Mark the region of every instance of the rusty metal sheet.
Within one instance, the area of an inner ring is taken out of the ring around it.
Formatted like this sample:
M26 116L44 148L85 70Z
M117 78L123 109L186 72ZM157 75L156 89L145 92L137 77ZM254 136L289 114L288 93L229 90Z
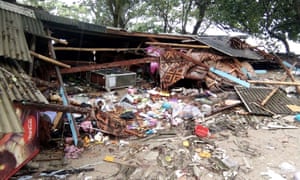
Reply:
M260 115L272 115L272 113L279 114L296 114L290 110L287 106L288 105L300 105L300 102L294 99L287 97L283 90L279 89L269 100L263 107L259 104L269 95L273 88L265 87L255 87L247 88L239 86L234 86L235 90L245 106L250 113Z

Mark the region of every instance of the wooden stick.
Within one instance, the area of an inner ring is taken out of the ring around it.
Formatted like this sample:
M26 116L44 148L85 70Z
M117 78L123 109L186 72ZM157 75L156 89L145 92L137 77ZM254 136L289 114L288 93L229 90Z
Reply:
M210 48L209 46L203 45L198 45L186 44L170 43L154 42L146 42L146 44L153 45L169 46L183 47L190 48Z
M52 40L56 42L56 43L65 44L63 45L68 45L68 42L65 40L56 38L49 36L47 36L47 38Z
M91 51L89 52L98 51L129 51L144 50L144 48L84 48L68 47L54 47L54 50L57 51Z
M30 51L30 54L35 57L45 61L48 62L49 62L56 65L66 68L71 68L71 66L60 62L56 60L42 55L32 51Z
M261 106L264 106L270 99L277 91L279 88L280 87L277 87L273 89L266 97L261 103Z
M267 84L282 85L287 85L296 86L300 86L300 82L290 82L274 81L266 81L252 80L248 80L249 83L254 84Z

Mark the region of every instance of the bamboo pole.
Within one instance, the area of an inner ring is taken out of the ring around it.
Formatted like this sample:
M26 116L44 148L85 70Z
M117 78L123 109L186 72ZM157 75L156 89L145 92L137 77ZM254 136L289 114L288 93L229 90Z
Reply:
M266 81L252 80L248 80L249 83L254 84L266 84L281 85L285 85L296 86L300 86L300 82L290 82L274 81Z
M71 66L60 62L56 60L40 54L36 53L37 52L30 51L30 54L35 57L47 62L49 62L56 65L66 68L71 68Z
M146 44L153 45L169 46L181 47L192 48L210 48L209 46L203 45L198 45L186 44L170 43L154 42L146 42Z
M57 51L87 51L92 52L97 51L95 52L100 51L129 51L144 50L144 48L84 48L68 47L54 47L54 50Z

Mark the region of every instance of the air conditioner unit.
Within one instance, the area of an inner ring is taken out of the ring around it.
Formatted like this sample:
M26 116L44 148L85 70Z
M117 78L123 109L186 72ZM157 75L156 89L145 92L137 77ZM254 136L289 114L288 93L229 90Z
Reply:
M98 85L104 88L108 91L115 89L127 87L136 85L136 73L118 68L112 68L110 69L104 69L93 71L91 71L90 78L91 83L94 84Z

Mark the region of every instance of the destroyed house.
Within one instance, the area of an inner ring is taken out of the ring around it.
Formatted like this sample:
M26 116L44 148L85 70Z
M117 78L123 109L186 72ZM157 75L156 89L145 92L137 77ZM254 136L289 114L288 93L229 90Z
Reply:
M129 32L124 30L87 23L72 19L52 15L43 10L0 1L0 61L0 112L0 136L1 156L0 160L4 167L0 170L0 174L8 178L12 175L38 153L39 147L37 142L38 136L39 112L48 111L56 111L69 113L74 112L87 113L87 110L70 106L66 100L63 105L48 103L49 93L47 89L58 88L65 99L68 95L63 86L64 77L71 75L88 82L100 85L107 90L137 85L138 78L156 81L161 88L168 89L183 80L192 80L198 86L203 84L210 89L218 89L235 85L241 81L232 81L232 77L242 80L248 79L254 72L251 62L273 59L268 54L248 45L238 38L218 36L202 36L163 34L156 34L137 32ZM79 136L76 128L71 127L74 140ZM222 78L224 74L230 75L229 79ZM69 124L74 123L70 117ZM103 76L110 79L106 82ZM10 146L15 142L17 146Z

